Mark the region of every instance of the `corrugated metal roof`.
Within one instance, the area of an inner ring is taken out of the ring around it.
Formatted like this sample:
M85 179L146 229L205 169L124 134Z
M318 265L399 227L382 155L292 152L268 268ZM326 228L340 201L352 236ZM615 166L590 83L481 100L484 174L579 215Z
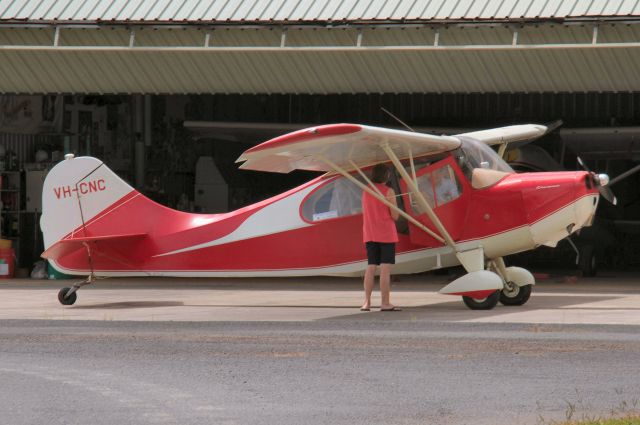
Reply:
M639 48L617 49L520 51L514 50L492 51L433 51L281 52L256 52L249 54L240 51L182 52L143 51L0 51L0 92L11 93L244 93L287 93L306 94L351 93L444 93L499 92L640 92L636 69L640 68Z
M595 33L592 25L566 25L550 23L518 26L518 44L513 46L514 34L511 25L450 26L437 29L424 26L382 28L374 26L359 29L352 27L328 28L292 28L287 31L285 47L281 47L283 32L266 27L246 28L227 27L214 30L195 27L183 29L136 28L133 48L129 44L132 39L129 29L123 27L65 28L56 31L51 27L0 27L0 92L13 93L305 93L313 94L344 93L543 92L640 91L637 70L640 66L640 25L617 24L599 25L597 44L592 44Z
M165 23L205 22L212 23L281 23L367 21L401 21L450 20L454 21L568 19L602 17L622 18L640 16L640 2L633 0L575 0L571 1L549 0L432 0L428 1L408 0L155 0L0 0L0 21L45 22L96 22L127 23L132 22Z

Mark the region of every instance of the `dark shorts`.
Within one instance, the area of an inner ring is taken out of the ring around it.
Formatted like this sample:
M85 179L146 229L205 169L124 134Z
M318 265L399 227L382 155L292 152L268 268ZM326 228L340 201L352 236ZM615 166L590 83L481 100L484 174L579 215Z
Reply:
M370 265L391 264L395 264L395 243L369 242L365 242L366 247L368 263Z

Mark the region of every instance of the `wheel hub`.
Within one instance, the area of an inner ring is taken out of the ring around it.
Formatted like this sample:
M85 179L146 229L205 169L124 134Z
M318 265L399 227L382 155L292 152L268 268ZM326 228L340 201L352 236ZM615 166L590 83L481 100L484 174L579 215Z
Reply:
M520 291L520 287L512 282L506 282L505 287L502 292L506 296L510 298L518 297L517 296Z

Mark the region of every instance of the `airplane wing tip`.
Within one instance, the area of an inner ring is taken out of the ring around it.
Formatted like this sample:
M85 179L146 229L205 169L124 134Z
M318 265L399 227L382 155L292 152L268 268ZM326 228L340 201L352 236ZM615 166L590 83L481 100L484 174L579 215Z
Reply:
M537 124L532 124L534 128L535 128L539 131L541 135L544 134L545 134L548 129L548 127L543 125Z

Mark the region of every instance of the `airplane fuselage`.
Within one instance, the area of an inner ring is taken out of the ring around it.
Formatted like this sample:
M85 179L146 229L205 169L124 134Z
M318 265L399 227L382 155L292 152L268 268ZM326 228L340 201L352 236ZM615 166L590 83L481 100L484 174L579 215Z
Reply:
M105 167L93 179L100 182L100 194L118 189L108 203L84 218L81 226L71 217L68 228L59 230L62 242L80 235L89 238L95 235L143 235L134 239L94 241L85 245L92 252L90 264L85 249L74 250L51 260L56 268L67 274L87 275L93 269L97 276L183 276L188 277L297 276L325 275L350 276L362 275L366 265L362 234L362 216L359 210L357 190L339 200L338 188L346 179L333 175L325 175L280 195L226 214L193 214L172 210L157 204L132 189ZM449 175L458 185L456 196L446 202L434 201L434 211L462 251L482 246L487 259L500 257L545 245L552 246L570 234L591 223L598 201L598 191L589 172L569 172L506 174L486 187L476 189L452 156L447 157L418 171L417 177L434 175L446 165ZM459 264L454 251L412 224L400 227L394 273L413 273ZM64 191L45 183L44 201L49 211L64 210L77 206L77 199L59 195ZM400 195L405 211L429 228L435 228L425 214L415 207L401 182ZM93 158L74 158L75 166L91 169ZM58 181L55 167L48 181ZM83 196L86 201L96 193L88 190ZM127 255L122 254L125 243Z

